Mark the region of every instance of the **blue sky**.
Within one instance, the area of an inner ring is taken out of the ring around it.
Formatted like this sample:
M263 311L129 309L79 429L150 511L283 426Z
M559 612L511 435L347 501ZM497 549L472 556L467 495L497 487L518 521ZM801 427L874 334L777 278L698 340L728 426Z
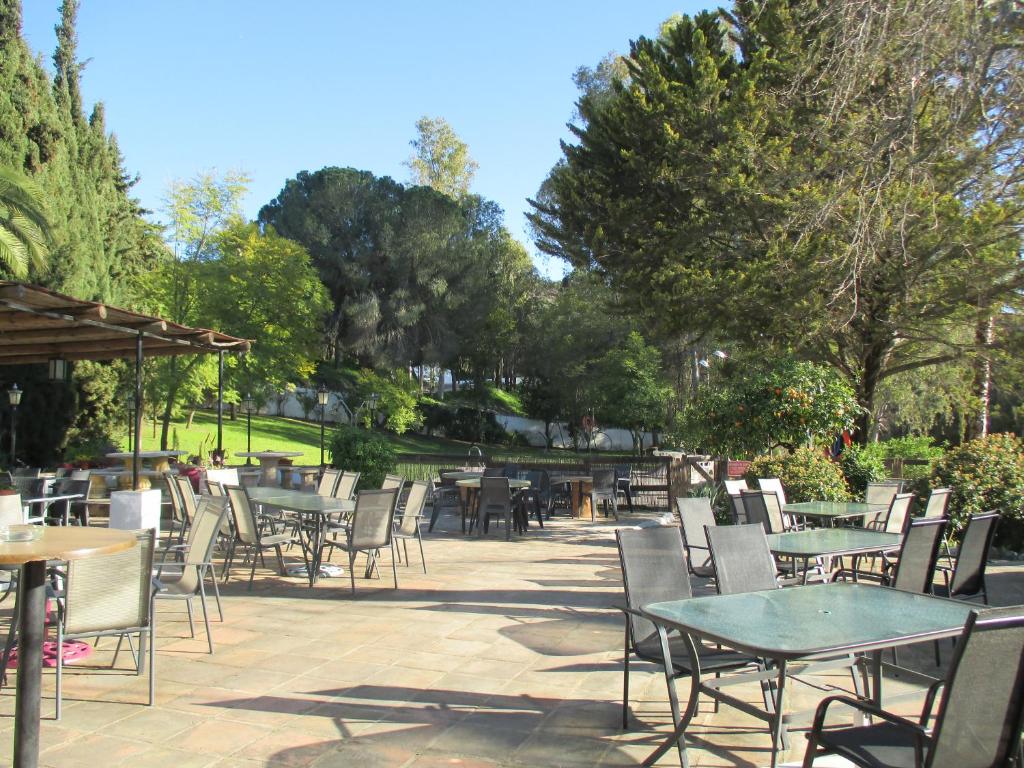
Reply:
M79 58L88 62L81 79L86 109L100 99L106 104L107 126L117 135L129 172L141 175L135 193L158 220L168 183L208 169L243 169L253 178L244 212L251 218L299 171L347 165L406 182L415 121L423 114L444 117L464 140L480 167L472 191L498 202L506 210L506 226L532 250L523 213L556 159L577 94L571 76L580 65L594 66L609 51L626 52L631 38L656 34L659 23L676 12L691 13L703 6L688 1L522 0L511 2L427 0L294 0L290 3L252 0L82 0L78 23ZM29 0L24 3L24 36L49 67L60 0Z

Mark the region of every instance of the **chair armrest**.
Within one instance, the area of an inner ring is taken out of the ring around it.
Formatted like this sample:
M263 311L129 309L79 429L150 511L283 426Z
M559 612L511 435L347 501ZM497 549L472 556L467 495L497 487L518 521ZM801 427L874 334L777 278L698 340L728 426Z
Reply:
M940 689L945 685L945 680L938 680L929 687L926 696L920 720L920 727L926 727L931 716L933 707Z
M816 711L812 728L811 734L822 733L828 708L832 704L838 702L877 718L881 719L895 726L906 729L914 735L916 746L920 753L923 749L927 735L921 725L910 720L893 714L882 709L869 702L852 698L848 696L832 696L821 701Z

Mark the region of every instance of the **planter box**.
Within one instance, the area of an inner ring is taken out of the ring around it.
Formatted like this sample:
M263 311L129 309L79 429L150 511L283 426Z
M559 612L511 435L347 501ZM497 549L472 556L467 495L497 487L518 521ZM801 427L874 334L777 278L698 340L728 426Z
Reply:
M161 490L151 489L142 491L116 491L110 494L110 510L108 527L113 528L131 530L154 528L158 538L160 533Z

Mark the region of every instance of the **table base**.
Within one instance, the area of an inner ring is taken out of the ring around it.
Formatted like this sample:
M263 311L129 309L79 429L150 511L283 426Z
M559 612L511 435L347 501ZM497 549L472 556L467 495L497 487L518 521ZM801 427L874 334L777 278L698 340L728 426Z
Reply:
M344 571L343 567L329 563L321 563L319 569L318 577L323 578L340 577L344 575ZM308 578L308 568L303 562L286 566L286 572L288 576L295 577Z

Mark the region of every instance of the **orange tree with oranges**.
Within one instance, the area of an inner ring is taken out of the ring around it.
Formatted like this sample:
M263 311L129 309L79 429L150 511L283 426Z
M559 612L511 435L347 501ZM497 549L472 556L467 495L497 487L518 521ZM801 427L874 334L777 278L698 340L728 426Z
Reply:
M750 457L778 447L794 450L798 447L818 443L830 444L844 430L851 429L860 411L853 388L830 367L784 357L771 360L731 359L722 365L713 382L701 387L680 412L673 433L674 440L687 449L736 458Z

